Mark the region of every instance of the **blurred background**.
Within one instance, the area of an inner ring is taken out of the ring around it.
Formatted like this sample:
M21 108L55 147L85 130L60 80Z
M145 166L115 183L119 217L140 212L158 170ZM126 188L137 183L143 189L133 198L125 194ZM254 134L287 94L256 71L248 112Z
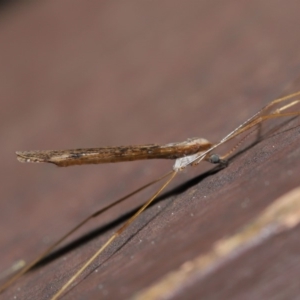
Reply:
M182 141L190 137L200 136L216 142L271 100L300 88L294 84L300 74L300 1L176 1L16 1L0 6L0 180L0 271L9 268L13 262L21 258L31 259L93 211L166 172L172 167L172 162L141 162L60 168L50 165L21 164L16 159L15 150L64 149L150 143L164 143ZM117 242L108 253L106 258L118 252L100 268L97 274L93 273L66 295L66 299L80 299L83 294L90 300L100 296L112 299L126 299L185 261L210 248L215 240L233 231L245 222L242 217L237 225L229 224L223 233L216 227L204 244L198 244L191 238L201 226L181 222L187 215L198 210L197 205L178 209L177 217L169 219L172 210L168 201L161 201L166 207L156 219L157 212L152 207L153 215L128 234L129 243ZM0 296L1 299L47 299L107 237L114 227L112 226L94 238L75 246L26 276ZM282 154L281 159L266 176L248 189L255 194L251 199L260 200L259 182L272 181L277 188L263 192L264 200L269 202L296 185L298 163ZM124 205L87 227L84 232L90 232L143 202L139 197L130 207ZM227 192L234 191L231 201L245 199L245 192L235 184L227 186ZM217 190L215 201L220 200L220 186L210 183L208 178L209 191ZM184 173L181 180L187 179L201 173L201 167L190 174ZM298 158L299 149L283 148L282 153L291 153ZM206 291L206 299L213 299L215 286ZM139 233L150 240L137 246ZM284 173L287 168L294 170L292 178L286 178ZM209 221L212 215L203 216L199 222ZM245 215L247 219L256 214L254 209ZM172 249L174 259L166 262ZM157 224L147 224L154 218ZM102 259L91 270L101 265ZM155 251L151 241L158 245ZM159 253L166 253L160 259ZM277 178L267 178L276 174ZM233 218L225 219L230 223Z

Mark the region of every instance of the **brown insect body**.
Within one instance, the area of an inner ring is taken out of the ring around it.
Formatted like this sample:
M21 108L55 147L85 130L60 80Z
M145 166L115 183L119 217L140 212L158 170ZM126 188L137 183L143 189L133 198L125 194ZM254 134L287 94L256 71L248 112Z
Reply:
M63 150L28 151L20 152L16 152L18 160L22 162L43 162L52 163L58 166L66 167L66 166L86 164L95 164L117 162L138 160L151 159L175 159L197 153L208 149L213 145L205 139L201 138L191 138L186 141L177 143L171 143L164 145L150 144L146 145L128 146L109 147Z

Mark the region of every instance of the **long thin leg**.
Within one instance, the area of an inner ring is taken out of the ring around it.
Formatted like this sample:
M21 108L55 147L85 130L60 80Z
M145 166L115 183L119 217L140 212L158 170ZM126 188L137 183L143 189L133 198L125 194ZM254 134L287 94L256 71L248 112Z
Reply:
M177 173L176 171L172 171L171 176L154 195L135 213L121 228L117 230L101 248L97 250L97 251L70 279L63 286L52 298L52 300L58 299L59 296L78 278L87 268L112 242L115 239L137 218L156 198L169 184L174 178Z
M257 125L269 119L277 118L282 117L295 116L300 115L300 111L295 111L297 112L277 113L272 113L269 115L261 116L256 119L252 122L248 124L239 131L234 134L224 141L225 142L248 130Z
M17 273L5 283L0 287L0 293L3 291L20 277L31 269L44 258L55 248L64 240L81 227L93 218L94 218L103 213L114 206L129 198L135 194L156 183L162 180L172 174L173 172L171 171L163 176L143 186L129 194L121 198L109 205L95 212L86 218L82 221L76 226L57 241L49 247L41 254L37 257L31 262L26 265Z
M226 154L222 157L215 154L211 154L213 150L228 141L259 124L260 124L266 120L274 118L282 117L295 116L300 115L300 111L283 113L281 112L283 111L299 103L300 103L300 100L295 100L292 102L275 110L270 112L266 116L261 114L275 104L288 100L300 94L300 92L294 94L281 98L277 99L273 101L262 109L257 113L222 139L219 143L214 144L211 148L203 152L197 156L187 164L184 167L188 165L196 165L200 163L204 159L210 162L215 163L224 163L224 158L228 157L231 154L240 146L241 142L239 143L232 149ZM251 134L249 134L241 140L243 141Z
M300 115L300 111L296 111L298 112L282 113L275 113L268 115L259 117L255 122L249 124L240 131L242 132L238 132L234 135L230 137L227 141L246 131L247 131L255 126L259 125L263 122L269 119L281 117L295 116ZM235 152L238 147L252 134L254 130L250 132L245 136L229 151L224 155L219 157L221 160L225 160L234 152Z
M257 119L266 111L276 104L289 100L295 97L300 95L300 92L298 92L293 94L277 99L276 99L271 102L264 107L254 115L231 132L220 141L223 142L224 142L230 139L231 139L231 137L239 134L245 130L241 131L241 130L251 123L256 121L255 120ZM291 105L284 106L283 108L285 109L294 105L299 102L299 100L295 100Z

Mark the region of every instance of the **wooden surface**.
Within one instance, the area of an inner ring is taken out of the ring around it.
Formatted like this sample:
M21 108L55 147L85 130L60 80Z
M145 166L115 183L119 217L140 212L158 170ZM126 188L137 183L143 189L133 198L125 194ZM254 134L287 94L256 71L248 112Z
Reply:
M0 23L0 78L1 124L0 267L2 272L19 259L32 259L89 214L170 170L173 161L150 161L93 166L62 168L44 164L21 164L16 160L15 151L110 146L133 144L178 142L197 136L216 142L274 98L300 89L300 34L299 1L190 1L33 1L1 10ZM280 133L263 140L231 160L228 167L214 174L204 173L212 167L206 164L182 173L163 196L140 217L88 270L65 295L63 299L127 299L147 288L184 264L211 250L216 241L235 233L279 197L299 185L300 147L299 118L284 124ZM300 275L299 227L295 227L248 249L216 268L207 276L195 276L177 287L168 299L298 299L300 287L295 281ZM72 236L42 264L21 278L1 295L0 299L49 299L92 253L104 243L108 238L155 189L150 190L103 215Z

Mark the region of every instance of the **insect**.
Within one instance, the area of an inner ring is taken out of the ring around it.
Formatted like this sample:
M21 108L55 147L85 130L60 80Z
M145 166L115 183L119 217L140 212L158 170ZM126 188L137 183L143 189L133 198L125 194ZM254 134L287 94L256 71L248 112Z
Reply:
M33 261L26 265L3 285L0 289L0 293L39 262L67 237L91 219L99 215L105 211L123 201L154 183L165 180L161 187L157 190L133 216L125 222L91 258L70 278L51 299L58 299L69 287L106 248L144 211L171 182L179 172L189 166L195 166L204 161L223 166L226 166L228 159L237 149L254 131L259 126L266 120L282 117L290 117L300 115L300 111L289 111L287 110L300 102L296 97L300 96L300 92L298 92L272 101L250 118L232 131L217 143L213 144L202 138L192 138L180 143L171 143L164 145L155 145L155 144L135 146L107 147L97 148L54 151L50 150L46 151L29 151L17 152L17 157L19 161L36 163L40 162L51 163L60 166L66 166L86 164L92 164L149 159L176 159L172 171L155 180L89 216L55 243L47 249ZM242 137L236 145L223 155L216 154L215 149L238 136Z

